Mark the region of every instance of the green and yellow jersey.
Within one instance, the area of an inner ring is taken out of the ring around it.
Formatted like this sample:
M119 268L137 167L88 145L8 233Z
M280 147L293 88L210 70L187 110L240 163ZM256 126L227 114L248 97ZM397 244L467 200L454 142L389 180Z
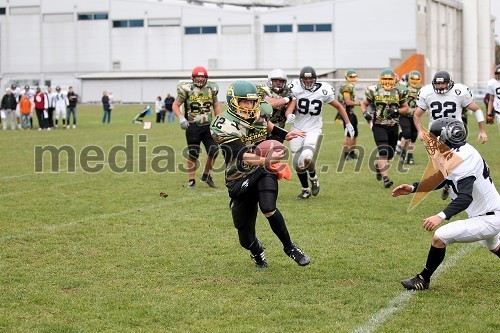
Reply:
M225 174L226 184L242 178L256 171L259 166L253 166L247 165L242 161L242 157L245 152L253 152L257 144L263 141L267 138L267 122L272 113L272 107L267 103L263 102L260 107L260 116L251 126L228 113L227 110L215 117L210 127L211 133L215 141L219 144L225 158L226 168Z
M375 119L374 123L381 125L393 126L399 123L398 118L390 118L387 111L389 107L395 107L400 108L406 101L406 90L401 90L398 86L388 91L384 90L380 84L370 85L366 90L365 94L366 98L374 108L375 112Z
M354 109L354 106L347 106L345 103L344 94L347 93L351 96L350 97L351 101L355 102L355 93L354 84L347 82L346 82L341 85L338 95L338 100L344 107L347 113L353 113Z
M257 88L259 97L264 101L264 97L268 96L272 98L280 98L291 97L292 93L288 85L283 88L281 93L277 93L272 90L267 84L261 84L257 86ZM285 126L286 120L285 112L288 105L289 104L273 109L270 121L274 124L282 128L286 127Z
M184 105L184 115L190 124L195 124L199 126L209 126L212 120L212 112L214 109L214 103L218 102L217 97L219 89L218 85L213 82L208 82L203 88L199 88L191 82L182 82L177 85L177 96L176 100L180 103Z
M417 107L418 93L419 95L420 88L414 88L410 86L408 86L407 91L407 100L409 107L409 111L407 115L405 116L413 117L413 114Z

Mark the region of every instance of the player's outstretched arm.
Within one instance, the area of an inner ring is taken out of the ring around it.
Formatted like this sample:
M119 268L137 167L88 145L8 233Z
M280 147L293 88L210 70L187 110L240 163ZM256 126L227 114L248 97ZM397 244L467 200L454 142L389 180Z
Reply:
M401 195L407 195L413 192L413 186L408 184L403 184L398 186L394 189L393 188L392 195L393 197L397 197Z

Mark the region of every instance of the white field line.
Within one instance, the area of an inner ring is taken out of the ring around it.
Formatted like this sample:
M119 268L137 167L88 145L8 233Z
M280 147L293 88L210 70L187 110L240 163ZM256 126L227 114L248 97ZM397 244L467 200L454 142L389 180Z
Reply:
M83 218L74 220L67 223L54 225L47 225L37 226L35 231L30 231L18 234L2 236L0 239L0 244L15 239L19 239L28 236L36 235L37 231L41 229L49 231L53 231L92 221L100 220L104 220L115 217L152 210L170 205L175 205L180 202L192 201L192 197L184 197L172 200L167 196L162 203L148 206L141 206L117 212L87 216ZM212 197L218 194L218 192L204 192L198 195L200 197ZM224 203L225 206L228 203Z
M355 333L370 333L374 332L387 321L390 316L403 308L411 299L415 295L423 291L404 291L389 301L388 306L384 308L374 315L364 324L356 328L351 332ZM459 259L471 252L479 246L479 242L466 244L458 249L456 253L455 253L442 263L433 276L434 279L447 269L455 265Z

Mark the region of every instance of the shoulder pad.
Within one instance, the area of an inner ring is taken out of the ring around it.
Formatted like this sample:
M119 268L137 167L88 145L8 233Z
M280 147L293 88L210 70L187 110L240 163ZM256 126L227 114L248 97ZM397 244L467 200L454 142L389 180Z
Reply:
M217 83L210 81L208 81L206 85L208 87L212 88L214 90L218 91L219 89L219 87Z
M177 85L177 89L180 90L182 90L187 92L188 91L192 91L192 83L188 82L181 82Z
M268 84L261 84L257 86L258 94L258 95L262 97L271 95L271 93L270 88L266 85Z

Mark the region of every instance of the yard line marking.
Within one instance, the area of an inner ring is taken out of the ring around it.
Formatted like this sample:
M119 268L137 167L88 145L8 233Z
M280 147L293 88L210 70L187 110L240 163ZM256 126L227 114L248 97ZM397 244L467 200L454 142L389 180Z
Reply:
M369 333L374 332L378 328L394 313L402 309L419 291L404 291L389 301L388 306L379 311L377 314L373 315L369 321L353 330L352 333ZM440 265L433 276L433 278L437 277L448 268L453 267L457 262L461 258L474 250L478 247L479 243L476 242L467 244L459 248L456 253L455 253Z

